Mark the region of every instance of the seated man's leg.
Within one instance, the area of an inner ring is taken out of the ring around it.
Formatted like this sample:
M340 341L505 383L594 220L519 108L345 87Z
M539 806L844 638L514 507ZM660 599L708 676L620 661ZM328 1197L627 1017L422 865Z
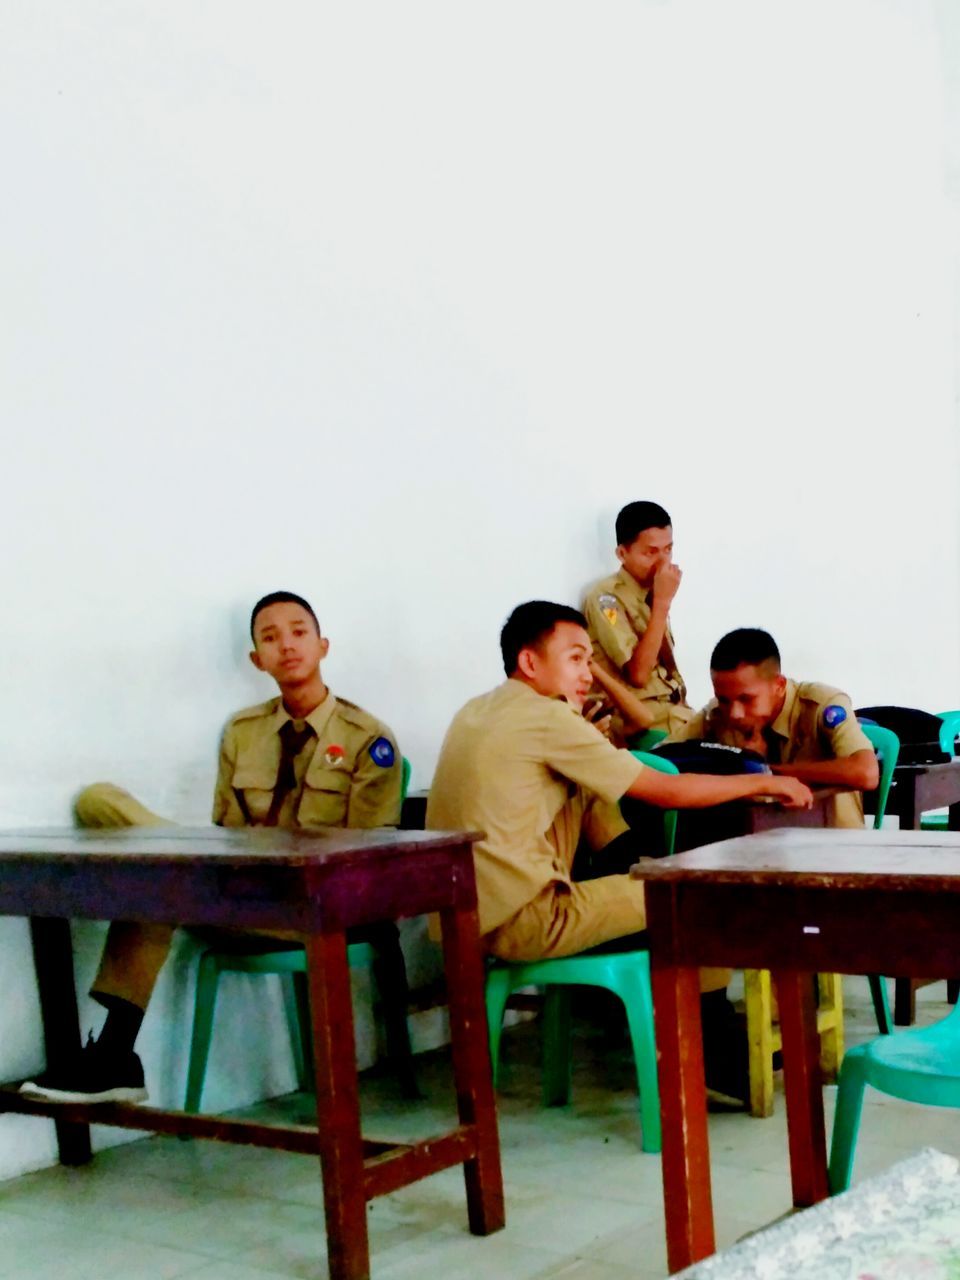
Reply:
M552 885L498 929L485 936L484 945L497 958L514 963L563 957L597 948L605 951L638 949L647 945L642 932L646 922L643 883L625 875L613 875L573 884L568 892L560 892ZM705 1065L708 1089L742 1103L749 1095L748 1059L745 1029L725 994L732 972L727 969L702 969L700 973Z
M90 994L108 1013L97 1041L90 1040L76 1061L59 1064L23 1086L23 1092L55 1100L70 1101L140 1101L146 1098L142 1066L133 1048L158 975L168 955L174 931L171 925L114 922L110 926L100 966ZM103 828L174 825L149 811L129 793L111 784L101 783L82 790L75 803L76 816L82 827Z

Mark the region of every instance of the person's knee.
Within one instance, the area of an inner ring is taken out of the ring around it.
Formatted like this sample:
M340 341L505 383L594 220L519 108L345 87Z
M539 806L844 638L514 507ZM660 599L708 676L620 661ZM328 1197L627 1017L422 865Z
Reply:
M117 824L117 796L123 793L114 784L101 782L84 787L76 797L74 803L74 811L77 822L83 827L99 827Z

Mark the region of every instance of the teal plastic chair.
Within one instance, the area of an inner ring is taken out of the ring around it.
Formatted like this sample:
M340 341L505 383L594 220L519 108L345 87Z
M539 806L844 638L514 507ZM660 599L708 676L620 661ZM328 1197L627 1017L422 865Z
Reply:
M305 951L300 944L293 942L285 944L270 938L238 935L235 941L219 942L201 953L198 968L184 1110L189 1113L199 1113L210 1051L220 976L224 973L244 973L254 975L276 975L280 977L285 1014L298 1087L301 1091L312 1091L314 1078L310 1012ZM370 968L374 958L373 948L367 943L358 942L348 946L348 961L352 969ZM410 762L402 757L401 804L407 793L411 774ZM408 1034L406 1044L405 1085L414 1091Z
M960 1006L956 1006L945 1018L931 1026L904 1030L896 1035L882 1036L848 1050L841 1067L832 1137L829 1175L831 1192L835 1194L846 1189L850 1184L861 1117L864 1089L867 1084L884 1093L909 1101L936 1106L960 1108Z
M644 752L648 752L660 742L664 740L668 735L666 730L651 728L637 735L633 741L634 750L638 750Z
M956 740L960 732L960 711L955 710L938 713L942 722L939 737L940 749L951 757L956 757ZM936 812L921 816L921 830L948 831L948 816L946 812Z
M875 724L861 721L860 726L876 751L880 770L880 778L877 790L876 810L873 824L876 831L882 828L894 771L899 757L900 739L893 731ZM884 1035L892 1034L893 1018L885 979L881 975L871 974L868 979L878 1030Z
M643 1151L657 1154L661 1148L660 1114L653 1012L648 951L642 950L616 953L584 954L517 964L495 961L489 967L486 984L486 1007L493 1080L497 1085L503 1014L510 994L520 987L534 985L547 988L544 1011L543 1060L543 1096L545 1105L565 1105L570 1101L572 1072L569 987L590 985L612 991L624 1004L637 1073ZM635 749L633 753L640 762L661 772L675 774L680 771L671 762ZM664 813L665 840L668 853L673 853L677 813L671 810Z

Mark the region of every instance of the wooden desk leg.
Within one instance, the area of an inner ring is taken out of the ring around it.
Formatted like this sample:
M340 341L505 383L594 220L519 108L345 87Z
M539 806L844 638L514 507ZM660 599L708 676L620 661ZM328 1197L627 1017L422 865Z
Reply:
M464 1163L469 1227L474 1235L487 1235L505 1226L504 1198L495 1100L490 1062L484 1000L484 972L475 910L449 909L441 912L443 952L450 1021L452 1059L460 1123L474 1127L477 1138L477 1157Z
M898 808L899 826L901 830L920 830L922 813L918 808L916 777L910 773L897 778L897 788L900 793ZM897 977L894 983L894 1025L899 1026L911 1026L915 1020L916 1014L916 997L917 985L913 978Z
M784 1080L787 1108L789 1145L794 1206L806 1207L825 1199L828 1194L826 1148L820 1063L820 1053L812 975L806 972L774 971L773 976L778 995L784 1066Z
M81 1040L74 974L71 931L69 920L57 918L32 918L30 922L31 940L39 994L47 1067L74 1057L80 1050ZM64 1122L56 1119L55 1124L60 1162L65 1165L79 1165L91 1160L90 1128L88 1124Z
M345 935L341 933L308 935L306 943L316 1086L316 1099L330 1280L369 1280L370 1272L361 1129L350 980Z
M662 1127L662 1170L669 1270L675 1272L715 1252L715 1242L709 1161L706 1101L698 969L654 967L652 972Z

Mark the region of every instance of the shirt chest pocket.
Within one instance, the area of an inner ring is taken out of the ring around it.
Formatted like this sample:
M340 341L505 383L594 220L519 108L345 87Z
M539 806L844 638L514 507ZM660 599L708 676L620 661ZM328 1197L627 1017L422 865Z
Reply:
M305 778L297 814L297 824L304 827L321 826L346 826L351 780L350 774L345 769L328 767L316 768L310 767Z
M246 764L239 762L234 772L231 784L241 806L250 822L254 824L263 823L269 812L277 779L276 767L272 770L260 764Z

